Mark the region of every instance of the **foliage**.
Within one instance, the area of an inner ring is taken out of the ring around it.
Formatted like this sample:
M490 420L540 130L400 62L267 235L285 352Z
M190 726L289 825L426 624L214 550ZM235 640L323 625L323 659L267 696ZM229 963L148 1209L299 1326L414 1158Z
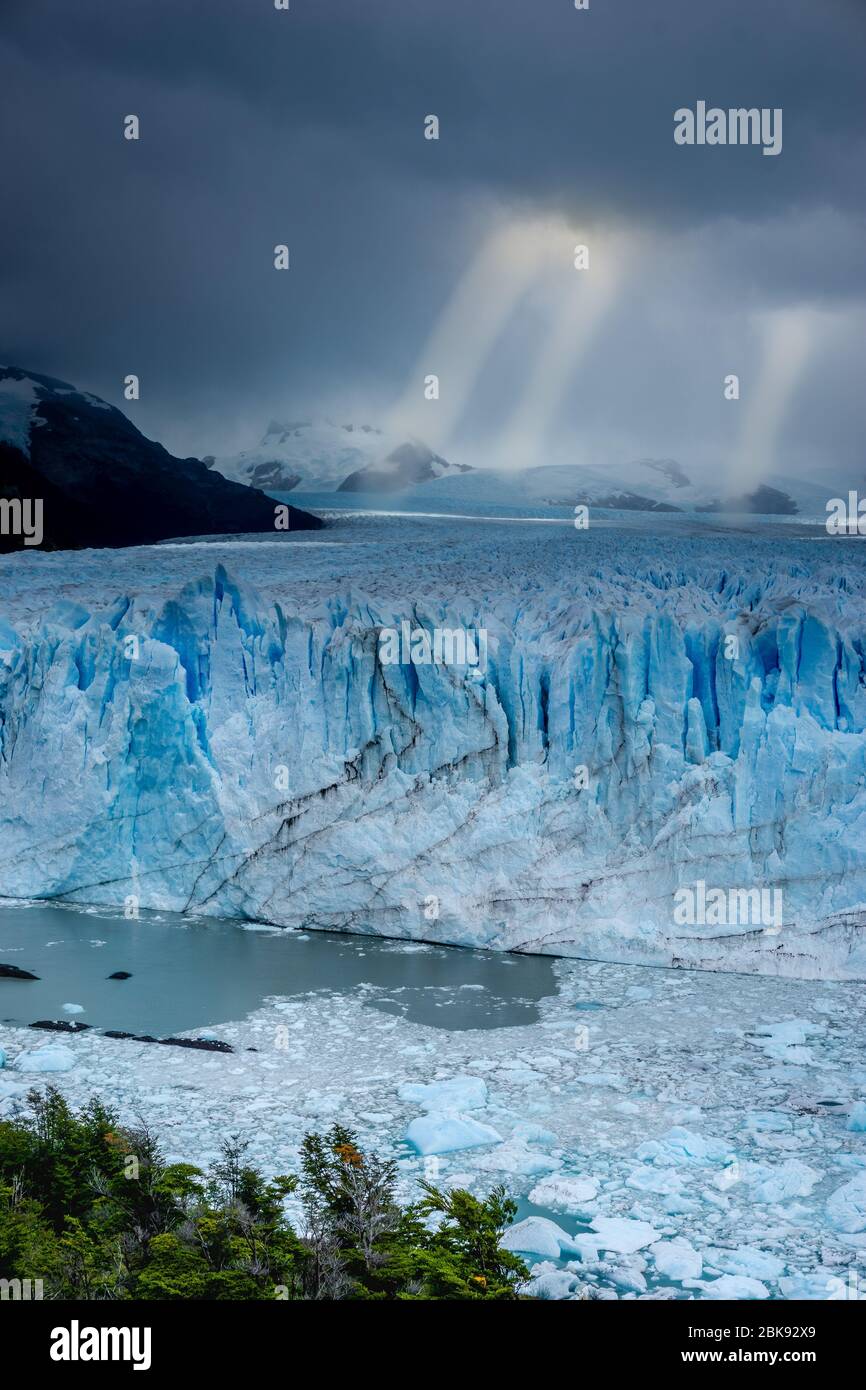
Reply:
M0 1122L0 1279L42 1279L45 1299L261 1300L286 1299L514 1299L528 1272L522 1262L499 1244L516 1208L499 1187L483 1200L461 1190L442 1192L425 1182L421 1201L402 1208L396 1198L397 1166L393 1160L362 1152L352 1131L336 1124L324 1135L309 1133L302 1142L300 1175L266 1179L246 1161L247 1143L234 1134L222 1142L220 1158L207 1173L187 1163L168 1164L148 1127L123 1129L115 1113L94 1098L76 1115L56 1089L30 1092L26 1120ZM286 1215L286 1202L294 1193L303 1213L303 1230L296 1231Z

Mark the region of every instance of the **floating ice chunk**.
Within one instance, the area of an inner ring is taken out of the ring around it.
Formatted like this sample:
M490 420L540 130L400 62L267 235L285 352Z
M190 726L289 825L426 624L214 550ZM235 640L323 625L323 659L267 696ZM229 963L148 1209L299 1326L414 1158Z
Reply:
M598 1192L598 1184L597 1179L559 1174L542 1179L529 1193L529 1202L557 1211L566 1212L576 1211L595 1199Z
M692 1106L679 1109L672 1113L671 1118L675 1126L686 1126L700 1124L704 1117L703 1112L699 1106Z
M751 1195L753 1200L760 1203L775 1204L793 1197L808 1196L822 1176L819 1172L797 1159L790 1159L778 1167L765 1169L763 1165L757 1165L766 1175L751 1183Z
M836 1166L844 1170L858 1171L866 1167L866 1154L860 1154L856 1155L852 1154L841 1154L836 1156L835 1161Z
M567 1298L574 1290L577 1279L566 1269L551 1269L544 1275L540 1275L530 1283L524 1291L532 1298Z
M682 1187L683 1180L675 1169L659 1169L649 1166L644 1166L634 1170L626 1180L626 1185L641 1191L655 1193L663 1195L675 1195Z
M577 1283L575 1274L566 1270L546 1269L537 1275L533 1272L533 1276L529 1283L523 1287L522 1292L532 1297L547 1300L560 1300L568 1298L573 1291Z
M673 1194L666 1197L662 1205L664 1212L672 1215L676 1214L698 1216L702 1215L705 1211L700 1202L678 1194Z
M721 1300L755 1300L769 1298L769 1292L765 1285L758 1280L743 1276L724 1275L711 1281L685 1280L682 1287L702 1289L706 1298Z
M645 1264L638 1255L639 1265L632 1259L627 1258L620 1261L610 1263L606 1262L603 1268L606 1276L612 1284L629 1292L642 1293L646 1291L647 1285L643 1272Z
M65 1013L72 1014L79 1014L85 1012L84 1006L76 1003L69 1002L62 1004L62 1008Z
M492 1127L460 1114L430 1113L412 1121L406 1132L406 1140L422 1155L438 1154L502 1142L502 1136Z
M821 1034L827 1030L823 1024L814 1024L808 1020L796 1019L766 1025L756 1029L757 1043L769 1058L796 1065L805 1065L811 1063L813 1059L811 1048L805 1045L810 1035Z
M501 1170L515 1176L532 1178L555 1171L561 1166L561 1160L529 1148L524 1141L512 1138L498 1146L493 1154L477 1156L475 1166L480 1169L496 1172Z
M0 1080L0 1103L5 1102L7 1100L26 1095L31 1087L31 1083L24 1081L14 1081L9 1077L8 1072L6 1078Z
M866 1171L863 1171L834 1191L826 1201L826 1211L829 1222L834 1229L846 1233L856 1233L866 1230Z
M747 1128L759 1132L789 1132L792 1128L792 1121L790 1117L771 1111L767 1112L750 1112L747 1118Z
M779 1290L782 1297L791 1300L841 1300L852 1296L857 1298L856 1285L852 1293L851 1286L842 1273L830 1267L820 1267L814 1271L781 1278L779 1282Z
M852 1106L846 1128L850 1131L855 1132L866 1132L866 1102L862 1101L858 1101Z
M609 1088L619 1090L623 1089L626 1084L622 1076L617 1073L606 1071L586 1072L575 1077L575 1081L581 1084Z
M819 1034L825 1032L825 1025L812 1023L810 1020L796 1019L758 1026L754 1031L759 1037L772 1039L772 1041L786 1045L801 1045L806 1043L810 1035Z
M670 1241L662 1240L652 1246L650 1252L654 1259L657 1272L661 1275L676 1281L700 1278L703 1266L702 1257L691 1245L688 1241L681 1237Z
M656 1141L648 1141L640 1146L635 1153L640 1160L653 1159L662 1155L670 1162L679 1165L694 1163L702 1165L730 1160L731 1148L725 1141L712 1137L706 1137L675 1125Z
M553 1221L547 1218L538 1216L531 1216L507 1228L500 1244L507 1250L536 1254L555 1259L560 1258L563 1253L578 1253L578 1248L573 1238Z
M487 1104L487 1086L482 1078L469 1075L464 1075L426 1084L406 1083L398 1089L400 1100L419 1105L427 1111L450 1109L462 1111L480 1108Z
M624 1254L630 1254L658 1240L661 1235L648 1222L618 1217L596 1217L590 1222L597 1235L597 1243L602 1249Z
M784 1272L786 1263L777 1256L750 1246L742 1245L733 1250L714 1248L708 1249L705 1253L706 1262L726 1274L745 1276L761 1280L777 1280Z
M14 1064L15 1069L22 1071L48 1073L69 1071L75 1065L75 1057L70 1048L56 1044L19 1054Z
M576 1252L580 1255L581 1261L585 1264L593 1264L598 1263L601 1245L601 1237L594 1233L579 1233L573 1239L573 1244Z
M771 1042L763 1048L768 1058L793 1066L811 1066L815 1061L812 1049L807 1046L790 1046L786 1044Z
M512 1138L517 1139L525 1143L533 1143L550 1146L556 1143L556 1136L553 1132L538 1124L526 1121L520 1121L512 1128Z

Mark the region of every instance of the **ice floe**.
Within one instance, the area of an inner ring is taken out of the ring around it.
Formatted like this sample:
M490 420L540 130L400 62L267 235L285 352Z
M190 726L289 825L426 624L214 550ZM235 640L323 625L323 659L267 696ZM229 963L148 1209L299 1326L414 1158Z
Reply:
M853 1108L866 1098L866 1034L858 984L824 982L819 1016L811 982L558 960L554 967L558 993L540 1000L538 1022L463 1032L435 1028L379 1011L363 988L272 1000L241 1021L210 1020L208 1029L235 1049L230 1055L105 1038L95 1029L40 1046L28 1028L0 1026L8 1066L0 1074L0 1116L23 1114L27 1089L56 1083L75 1105L97 1094L133 1126L142 1116L160 1137L170 1158L209 1164L228 1131L250 1140L249 1159L268 1173L297 1171L302 1136L338 1120L355 1128L360 1144L397 1159L401 1199L417 1196L421 1179L482 1193L501 1182L520 1204L510 1241L531 1241L526 1255L537 1260L528 1291L547 1298L851 1297L850 1288L866 1288L866 1133L848 1127ZM812 1017L827 1027L808 1034L809 1062L770 1057L755 1043L762 1027ZM575 999L596 998L588 1049L574 1047ZM652 996L621 1005L634 985ZM52 1056L68 1070L38 1074Z

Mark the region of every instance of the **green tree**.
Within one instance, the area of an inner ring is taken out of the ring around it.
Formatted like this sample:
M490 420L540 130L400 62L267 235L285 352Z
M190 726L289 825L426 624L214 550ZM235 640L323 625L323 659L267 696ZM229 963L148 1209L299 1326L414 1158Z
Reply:
M425 1183L421 1202L402 1209L396 1196L397 1163L360 1149L352 1129L336 1124L325 1134L308 1133L301 1144L301 1175L266 1179L247 1159L248 1143L235 1134L226 1139L209 1173L185 1163L168 1164L148 1127L124 1129L113 1112L95 1099L75 1114L54 1088L29 1095L30 1113L26 1120L0 1122L0 1278L42 1279L47 1297L77 1299L258 1300L289 1299L443 1299L515 1298L527 1272L519 1258L501 1248L502 1235L517 1209L500 1187L483 1200L463 1191L444 1193ZM299 1236L285 1215L286 1198L298 1189L306 1226Z

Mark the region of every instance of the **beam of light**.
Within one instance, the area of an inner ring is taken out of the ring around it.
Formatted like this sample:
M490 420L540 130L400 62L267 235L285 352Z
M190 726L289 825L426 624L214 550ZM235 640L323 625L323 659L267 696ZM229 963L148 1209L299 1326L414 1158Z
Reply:
M569 384L619 293L625 274L634 267L638 239L623 233L606 233L589 237L571 233L563 241L555 281L557 304L543 347L535 359L528 380L509 417L504 422L495 450L497 467L517 469L545 462L544 443ZM590 245L590 268L579 271L572 268L571 246L580 244Z
M464 409L495 342L516 305L538 275L557 233L550 222L525 222L510 225L494 233L484 243L446 305L415 364L403 396L390 413L385 425L397 435L417 435L439 448L443 447ZM429 402L423 395L424 378L432 373L440 378L440 398Z
M756 380L740 390L746 398L745 415L739 442L729 469L728 490L733 497L755 489L775 465L780 433L794 396L814 347L821 316L811 309L792 308L772 312L765 317L762 326L762 361Z

